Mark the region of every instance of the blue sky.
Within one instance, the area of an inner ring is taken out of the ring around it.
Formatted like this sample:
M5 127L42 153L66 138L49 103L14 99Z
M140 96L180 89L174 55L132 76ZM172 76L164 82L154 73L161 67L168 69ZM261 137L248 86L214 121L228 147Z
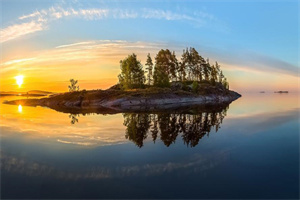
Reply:
M246 70L251 70L288 75L299 77L299 35L299 1L295 0L279 1L240 1L236 0L228 1L215 0L211 1L85 1L31 1L1 0L1 31L2 63L15 59L22 59L22 56L15 56L15 52L23 52L25 48L27 52L24 58L28 57L28 50L33 52L54 49L58 46L83 42L105 40L114 41L119 40L131 42L141 41L146 44L151 43L161 44L161 48L169 48L178 52L179 59L182 48L192 46L199 50L202 55L219 61L226 66L232 66L231 71L237 68L241 70L234 73L246 79L251 78L244 75Z

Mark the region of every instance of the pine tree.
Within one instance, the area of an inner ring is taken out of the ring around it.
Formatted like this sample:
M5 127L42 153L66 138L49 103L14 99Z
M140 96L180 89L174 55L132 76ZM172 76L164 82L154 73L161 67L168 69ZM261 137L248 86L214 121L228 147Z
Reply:
M68 86L69 90L69 92L79 91L79 86L77 86L78 80L70 79L70 85Z
M142 88L145 81L144 73L143 68L140 62L140 61L137 60L137 56L135 54L131 54L133 55L130 55L126 58L125 59L120 61L121 74L119 76L119 81L121 88L125 90L128 89L138 88Z
M155 58L156 64L155 64L153 80L154 78L154 85L161 87L168 87L170 84L170 79L177 79L177 77L178 63L174 51L172 54L168 49L164 50L163 49L159 51Z
M215 84L217 82L218 76L217 70L215 66L213 64L211 67L211 80L212 84Z
M173 52L170 56L169 65L169 69L171 76L171 77L169 78L174 79L177 81L178 65L178 61L175 54L175 51L173 51Z
M146 64L145 65L147 66L146 71L147 69L148 84L149 85L151 84L153 77L153 64L152 59L150 55L150 53L148 53L147 58Z
M154 82L154 85L158 87L169 87L170 85L168 73L166 72L163 66L159 65L155 65L154 70L154 74L153 78Z
M205 61L199 54L196 50L195 48L190 47L189 49L183 50L182 59L183 68L185 69L186 73L188 76L188 80L192 81L197 81L202 80L202 71L203 65L205 62Z
M224 76L222 70L220 70L219 81L219 83L222 83L223 81Z
M194 74L194 76L193 80L197 81L200 80L201 82L202 78L202 66L204 62L205 64L205 61L199 54L196 50L195 48L190 48L190 60L192 67L191 69L193 74Z
M179 80L181 81L185 81L186 79L186 71L184 63L180 62L179 61L178 68L178 72Z
M208 58L205 64L203 64L203 71L204 77L206 81L209 81L210 78L211 68L209 61L209 60Z
M187 80L191 80L192 70L191 62L190 53L188 48L185 49L187 50L183 50L182 59L181 57L183 67L186 72L184 73L187 74Z

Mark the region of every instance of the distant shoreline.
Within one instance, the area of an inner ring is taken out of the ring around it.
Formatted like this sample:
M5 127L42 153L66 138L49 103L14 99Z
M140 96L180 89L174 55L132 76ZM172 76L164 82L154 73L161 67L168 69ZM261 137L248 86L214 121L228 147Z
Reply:
M34 97L38 97L47 96L55 93L46 91L38 90L29 90L31 91L23 92L16 92L10 91L8 92L0 91L0 97L5 96L19 96Z

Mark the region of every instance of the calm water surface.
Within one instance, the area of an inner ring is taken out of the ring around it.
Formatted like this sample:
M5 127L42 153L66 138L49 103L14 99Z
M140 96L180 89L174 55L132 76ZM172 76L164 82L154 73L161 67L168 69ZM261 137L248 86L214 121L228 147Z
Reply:
M111 115L78 115L57 112L48 108L17 106L0 104L1 152L1 198L171 198L270 198L299 199L299 94L264 94L246 94L226 107L213 110L200 110L181 113L175 111L170 113L131 113ZM18 97L1 97L0 101L15 99Z

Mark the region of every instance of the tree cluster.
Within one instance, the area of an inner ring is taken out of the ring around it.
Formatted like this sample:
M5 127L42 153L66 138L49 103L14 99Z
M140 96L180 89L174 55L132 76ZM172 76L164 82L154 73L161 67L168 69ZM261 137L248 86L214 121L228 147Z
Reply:
M182 81L180 82L190 81L197 82L197 83L192 86L196 88L198 83L204 81L212 83L210 84L220 83L227 89L229 89L229 85L224 75L218 62L212 65L210 64L209 59L205 60L197 51L196 49L191 47L184 50L180 61L177 59L174 51L172 52L168 49L161 49L157 54L155 58L155 66L149 53L147 56L146 67L144 72L141 62L137 60L136 54L129 55L126 59L120 61L121 67L121 73L119 76L119 81L121 88L126 89L140 88L144 87L145 82L147 81L147 85L152 85L158 87L169 87L171 81ZM145 77L145 73L147 73L146 78Z

